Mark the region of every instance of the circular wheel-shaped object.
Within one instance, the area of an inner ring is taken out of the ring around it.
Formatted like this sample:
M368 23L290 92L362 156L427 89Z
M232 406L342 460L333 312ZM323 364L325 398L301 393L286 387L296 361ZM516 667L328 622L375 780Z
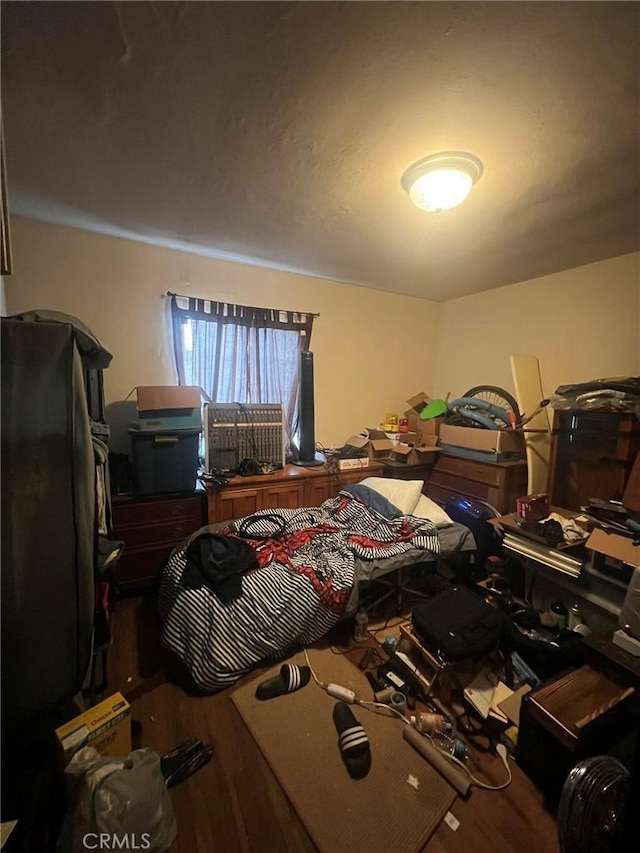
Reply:
M518 422L521 416L517 402L513 396L508 392L500 387L487 385L475 386L461 395L466 398L475 398L497 406L507 411L512 411L515 415Z
M616 853L620 848L622 824L630 783L629 772L618 760L610 756L597 756L581 761L572 769L562 789L557 816L559 846L562 853L583 853L587 850L591 853Z

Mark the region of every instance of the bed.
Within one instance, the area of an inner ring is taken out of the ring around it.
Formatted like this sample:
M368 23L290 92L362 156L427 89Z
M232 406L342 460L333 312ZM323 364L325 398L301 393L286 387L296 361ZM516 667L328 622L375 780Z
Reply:
M227 687L260 663L281 658L325 635L340 619L356 610L360 586L412 565L440 560L450 555L475 549L474 537L467 528L448 519L442 510L421 494L422 481L396 481L370 477L361 484L348 487L316 508L262 510L244 518L200 529L174 551L162 573L159 598L160 615L163 622L162 643L178 656L202 691L211 692ZM197 538L212 532L223 538L238 539L253 549L256 564L239 577L239 596L226 602L206 583L194 588L186 582L189 548Z

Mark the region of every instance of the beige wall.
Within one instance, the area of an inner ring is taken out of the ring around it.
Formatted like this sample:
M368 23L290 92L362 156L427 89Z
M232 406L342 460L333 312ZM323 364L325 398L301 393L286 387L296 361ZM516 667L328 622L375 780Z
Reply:
M639 375L640 371L640 253L634 253L536 279L449 301L442 304L439 318L434 393L441 397L450 392L454 398L478 383L496 385L514 392L509 357L518 354L536 355L539 359L544 395L552 394L559 385L581 382L598 378Z
M134 386L176 383L167 316L168 300L161 297L167 290L251 305L318 312L322 315L315 321L311 347L314 353L316 416L316 440L326 445L341 444L349 435L379 423L387 411L404 411L406 398L419 391L431 392L438 306L431 302L348 286L310 277L252 267L19 218L12 219L13 276L5 278L8 315L36 308L48 308L74 315L87 324L115 357L105 375L105 390L108 406L107 418L114 429L114 448L127 450L124 426L136 413L122 402Z
M176 382L167 315L168 301L161 296L168 290L245 304L320 312L314 326L312 346L315 355L316 439L326 445L342 443L350 434L379 423L387 411L404 411L406 398L421 390L436 396L458 396L474 384L494 384L513 391L509 355L532 354L539 356L545 396L559 385L602 377L640 374L640 252L439 304L350 286L304 276L252 267L19 218L12 219L13 275L4 279L8 315L35 308L49 308L77 316L87 324L115 356L105 376L108 419L114 428L116 449L128 449L124 427L136 415L131 403L121 403L136 385Z

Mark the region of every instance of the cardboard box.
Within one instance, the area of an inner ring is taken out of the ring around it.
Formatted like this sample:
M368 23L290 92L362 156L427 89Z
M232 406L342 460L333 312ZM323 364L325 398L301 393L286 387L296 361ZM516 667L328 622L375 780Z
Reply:
M152 431L201 428L202 423L201 404L203 393L199 386L138 386L136 390L137 394L138 426L140 430Z
M369 458L367 457L359 458L337 459L337 465L339 470L349 470L367 468L369 467Z
M379 429L367 428L367 436L361 435L352 436L346 441L345 445L361 449L366 449L368 453L367 466L370 461L380 462L397 458L393 455L395 450L401 448L399 456L404 462L407 454L414 450L423 450L422 443L417 433L393 434L388 434ZM424 460L429 461L429 455L438 450L433 444L426 449L427 456L420 454L420 461L415 461L419 456L413 455L413 461L407 464L421 464Z
M385 436L395 445L399 443L414 445L421 443L417 432L411 431L404 433L399 432L397 433L385 433Z
M85 746L93 746L101 755L126 756L131 752L131 730L130 705L119 692L111 696L55 730L68 761L77 750Z
M384 431L373 429L368 429L368 441L369 459L372 461L382 461L390 458L390 454L396 443L387 437Z
M407 420L409 431L417 433L420 443L424 443L428 444L435 443L429 439L436 439L439 434L440 427L445 421L444 417L429 418L425 420L421 419L419 414L415 411L410 409L403 413Z
M345 445L361 449L366 449L368 453L368 457L370 461L380 461L389 458L390 453L395 443L387 437L385 433L381 430L367 429L368 436L356 435L350 437L345 443Z
M427 446L429 445L412 446L408 444L398 443L392 450L390 456L391 461L398 462L408 465L425 465L435 463L436 457L440 450L436 445Z
M519 453L523 455L525 451L523 434L509 430L494 430L478 428L454 426L444 423L440 426L439 441L444 444L490 453L509 453L514 454Z
M344 446L352 447L361 450L366 450L368 455L369 438L365 435L359 434L350 437L345 441Z
M406 401L412 411L419 415L420 413L432 400L425 392L419 392L419 393L410 398Z
M629 582L634 568L640 567L640 546L634 546L632 538L598 528L594 528L586 542L586 548L592 552L591 566L597 572L625 584Z
M437 439L439 435L441 427L446 421L445 417L438 417L434 418L430 418L425 420L419 419L419 425L418 430L422 438L425 443L431 443L426 439L430 438Z

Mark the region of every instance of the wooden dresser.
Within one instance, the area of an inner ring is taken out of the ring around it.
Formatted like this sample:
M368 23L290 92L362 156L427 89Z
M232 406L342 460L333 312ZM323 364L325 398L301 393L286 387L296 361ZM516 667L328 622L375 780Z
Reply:
M112 495L113 539L125 542L125 550L116 567L116 575L118 586L123 592L147 586L158 578L161 569L175 545L206 522L207 495L204 488L188 494L135 498L130 495Z
M323 466L308 468L292 465L288 465L273 474L244 477L235 477L225 486L207 485L208 503L208 524L243 517L258 510L276 508L296 508L308 506L318 506L326 499L336 495L345 486L373 476L384 476L384 469L379 463L371 462L369 467L339 471Z
M502 514L516 511L516 498L527 495L527 464L525 460L499 463L492 463L472 460L441 453L434 466L429 479L425 486L425 493L442 506L453 496L482 500L488 503Z

